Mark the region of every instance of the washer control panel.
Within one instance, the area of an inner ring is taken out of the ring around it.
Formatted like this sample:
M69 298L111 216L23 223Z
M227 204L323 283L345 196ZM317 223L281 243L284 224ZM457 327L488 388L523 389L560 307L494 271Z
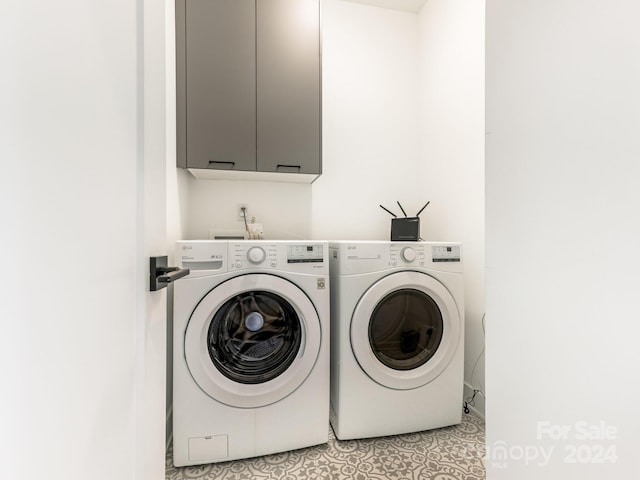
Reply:
M277 268L279 261L279 253L276 245L269 243L262 243L258 245L251 243L239 242L239 243L229 243L229 258L231 268L238 269L255 267L270 268Z
M288 245L287 252L287 263L322 263L324 260L324 253L322 244L294 244Z
M213 273L223 273L228 271L227 252L227 242L214 240L210 241L178 241L176 244L176 260L180 268L188 268L190 271L190 277L202 276L209 275Z
M328 247L326 243L318 242L268 241L239 241L229 243L229 264L231 269L236 270L243 269L278 270L315 272L328 267L327 255Z

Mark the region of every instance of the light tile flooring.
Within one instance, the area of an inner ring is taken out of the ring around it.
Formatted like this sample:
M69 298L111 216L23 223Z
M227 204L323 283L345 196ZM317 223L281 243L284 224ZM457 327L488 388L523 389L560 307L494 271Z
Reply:
M429 431L371 439L338 441L329 426L329 443L284 453L243 460L206 465L177 468L173 467L170 450L166 458L166 480L310 480L314 479L335 480L484 480L485 425L482 419L472 413L463 415L462 424Z

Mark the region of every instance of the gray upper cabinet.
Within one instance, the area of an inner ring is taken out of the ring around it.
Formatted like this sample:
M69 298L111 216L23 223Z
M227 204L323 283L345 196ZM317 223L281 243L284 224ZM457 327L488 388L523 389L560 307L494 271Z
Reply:
M321 173L321 81L319 0L176 0L177 89L177 150L178 166L192 169L317 174Z
M320 56L319 1L310 0L257 0L257 117L258 121L257 136L257 168L262 171L298 171L302 173L320 173Z

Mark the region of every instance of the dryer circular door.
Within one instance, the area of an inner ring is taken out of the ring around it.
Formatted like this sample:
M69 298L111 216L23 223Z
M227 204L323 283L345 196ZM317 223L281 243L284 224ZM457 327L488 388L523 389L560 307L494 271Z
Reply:
M304 292L294 284L280 277L266 274L248 274L229 279L212 289L195 308L186 327L184 345L186 362L193 378L204 392L214 399L227 405L243 408L253 408L272 404L288 396L302 384L313 369L320 350L321 334L320 319L312 303Z
M357 361L368 376L385 387L402 390L417 388L431 382L447 368L457 349L461 332L461 319L455 301L449 291L439 282L429 275L413 271L404 271L385 276L369 288L358 302L353 314L350 331L352 348Z

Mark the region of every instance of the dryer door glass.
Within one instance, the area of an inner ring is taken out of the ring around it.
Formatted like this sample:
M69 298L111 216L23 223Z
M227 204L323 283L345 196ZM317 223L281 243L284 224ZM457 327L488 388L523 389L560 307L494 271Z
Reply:
M426 363L436 352L441 342L443 334L443 316L435 301L424 292L412 289L401 289L386 295L377 305L372 313L369 325L369 338L372 350L378 360L388 367L397 370L409 370L417 368Z
M207 340L209 354L214 365L221 373L231 380L245 384L256 384L266 382L275 378L284 372L293 362L300 348L302 337L301 323L295 310L287 301L275 293L264 291L248 291L229 299L217 310L209 326Z

